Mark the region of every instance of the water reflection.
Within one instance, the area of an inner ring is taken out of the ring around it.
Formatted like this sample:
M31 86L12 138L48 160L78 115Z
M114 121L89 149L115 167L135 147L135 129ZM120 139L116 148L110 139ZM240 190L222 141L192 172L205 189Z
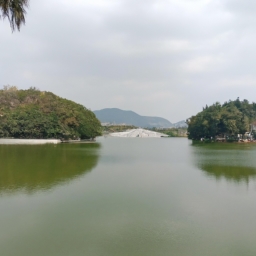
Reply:
M203 172L204 171L207 176L211 176L216 178L216 180L221 180L219 179L224 178L229 181L241 182L243 181L247 183L248 183L250 178L255 178L256 174L256 168L251 167L237 166L226 166L210 165L204 164L206 165L201 165L200 168Z
M247 145L249 144L227 143L211 143L207 144L199 143L193 143L194 160L196 165L199 169L203 171L205 175L209 177L213 177L217 180L225 179L230 182L234 182L238 183L242 182L249 183L249 180L256 179L256 162L255 158L256 148L254 144Z
M0 192L14 192L21 189L31 193L37 190L44 189L49 189L59 184L69 181L90 171L97 165L99 154L100 144L94 143L96 144L72 144L28 146L16 145L0 145Z

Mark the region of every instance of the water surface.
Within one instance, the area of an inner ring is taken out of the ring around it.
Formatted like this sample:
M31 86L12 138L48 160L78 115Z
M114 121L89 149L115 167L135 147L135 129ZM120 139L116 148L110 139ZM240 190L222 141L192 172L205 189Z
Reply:
M0 255L39 256L128 256L207 255L256 255L256 205L255 201L256 185L255 181L256 169L256 147L251 144L193 144L187 139L180 139L100 138L97 144L43 145L38 146L4 145L0 146Z

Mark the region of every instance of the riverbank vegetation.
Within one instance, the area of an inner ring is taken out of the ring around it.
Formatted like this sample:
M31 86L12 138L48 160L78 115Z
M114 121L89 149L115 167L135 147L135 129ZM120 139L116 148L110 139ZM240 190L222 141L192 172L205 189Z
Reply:
M97 136L101 135L101 125L98 119L95 117L94 113L83 106L72 101L65 99L59 97L50 92L44 92L35 88L31 88L27 90L19 90L14 86L5 86L0 92L0 137L29 138L47 138L70 139L80 138L85 139L93 138Z
M218 137L228 138L230 140L237 140L239 134L243 135L247 132L251 134L253 132L256 118L256 103L250 103L246 100L240 101L238 97L235 101L231 101L226 102L222 105L218 102L208 107L207 105L203 109L203 111L199 112L197 115L193 116L187 120L188 128L188 137L191 139L198 140L202 138L207 139L214 139Z
M176 128L172 127L174 128L153 128L148 130L150 130L165 134L169 136L170 137L187 137L187 128Z

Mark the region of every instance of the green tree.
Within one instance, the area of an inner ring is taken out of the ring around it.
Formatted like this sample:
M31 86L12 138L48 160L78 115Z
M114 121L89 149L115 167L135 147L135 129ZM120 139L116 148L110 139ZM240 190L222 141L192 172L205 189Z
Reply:
M97 136L101 135L101 125L94 113L83 106L74 102L59 97L50 92L42 92L35 88L31 88L28 90L19 90L15 87L11 86L7 87L0 91L0 137L31 138L56 138L73 139L78 138L85 139L94 138Z
M1 13L0 17L7 18L8 18L12 31L13 31L16 29L20 30L21 25L26 23L25 22L26 9L28 6L28 4L29 0L0 0L0 9Z
M250 104L247 100L240 101L238 97L235 101L226 102L222 105L218 102L208 107L203 108L203 111L199 112L197 115L193 116L187 120L188 128L189 138L193 139L208 138L214 137L218 135L225 135L233 137L236 137L237 134L244 134L245 132L250 130L250 124L256 120L256 107L255 103Z

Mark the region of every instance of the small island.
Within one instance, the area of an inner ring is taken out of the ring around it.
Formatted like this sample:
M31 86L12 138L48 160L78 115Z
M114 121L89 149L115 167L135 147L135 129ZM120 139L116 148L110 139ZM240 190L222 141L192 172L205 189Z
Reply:
M0 138L34 139L58 139L62 141L75 140L83 140L92 139L101 134L102 130L101 125L94 113L83 106L72 101L57 96L50 92L42 91L35 88L31 88L27 90L19 90L14 86L5 86L0 92Z
M188 129L188 138L193 140L212 141L240 141L245 142L254 141L255 136L256 124L256 103L249 103L246 99L242 101L238 98L234 101L229 100L222 105L218 102L210 106L205 106L202 111L198 113L198 114L187 119Z

